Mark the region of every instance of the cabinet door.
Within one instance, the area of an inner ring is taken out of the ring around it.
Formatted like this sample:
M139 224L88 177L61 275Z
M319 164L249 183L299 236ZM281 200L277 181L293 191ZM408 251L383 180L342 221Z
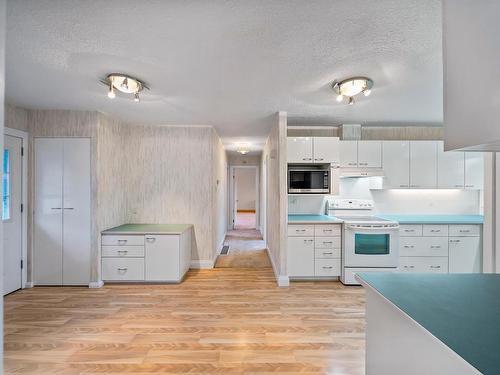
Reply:
M357 153L358 145L358 141L339 141L340 159L340 167L351 168L358 166L358 158Z
M437 141L410 141L410 188L437 188Z
M180 244L179 235L145 235L145 281L180 281Z
M63 140L63 190L64 194L63 201L63 285L77 285L88 284L90 279L91 226L90 209L91 190L90 161L90 138L68 138Z
M464 176L465 166L464 152L456 151L444 151L444 143L439 140L438 145L437 159L438 163L438 171L437 175L438 181L438 188L464 188Z
M484 189L484 154L481 152L465 152L465 189Z
M481 237L449 237L449 273L480 273L482 269L482 258Z
M382 167L382 141L358 141L358 167L378 168Z
M33 241L34 249L34 279L35 285L62 285L62 251L62 225L63 209L62 194L63 166L63 140L50 138L36 138L35 143L35 177L34 222L34 237Z
M314 262L314 237L288 237L288 263L288 275L291 277L307 277L314 276L315 271Z
M410 170L409 172L410 164L410 145L409 141L383 141L382 146L383 144L383 166L385 177L383 183L384 189L405 188L409 187Z
M327 163L334 164L338 165L340 163L339 152L339 137L313 137L313 158L315 163Z
M287 159L289 163L313 163L313 141L312 137L287 137Z

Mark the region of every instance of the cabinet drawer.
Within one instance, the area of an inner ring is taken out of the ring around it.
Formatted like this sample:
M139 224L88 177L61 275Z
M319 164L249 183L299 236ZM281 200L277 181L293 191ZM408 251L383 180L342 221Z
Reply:
M317 236L340 236L341 234L341 225L335 225L329 224L331 225L315 225L314 228L314 235Z
M144 268L145 264L143 258L102 258L102 279L106 281L144 281Z
M448 225L423 225L423 236L444 236L444 237L448 236Z
M448 257L400 257L400 271L405 272L428 273L448 273Z
M320 249L340 249L341 247L341 238L339 237L316 237L315 240L315 248Z
M102 257L133 257L135 258L140 257L144 257L144 246L102 246L102 250L101 252Z
M313 236L314 234L314 225L288 225L288 236Z
M400 237L400 256L448 256L448 237Z
M422 225L418 224L419 225L415 225L411 224L413 225L400 225L400 236L422 236Z
M449 228L449 236L480 236L481 232L481 226L479 225L450 225Z
M331 258L340 259L341 257L341 252L340 248L332 249L326 249L316 248L315 251L315 259L333 259Z
M103 235L101 241L101 245L118 246L139 246L144 245L144 235Z
M340 276L341 272L341 263L340 259L317 259L315 262L315 276L323 277L327 276L332 277L336 277Z

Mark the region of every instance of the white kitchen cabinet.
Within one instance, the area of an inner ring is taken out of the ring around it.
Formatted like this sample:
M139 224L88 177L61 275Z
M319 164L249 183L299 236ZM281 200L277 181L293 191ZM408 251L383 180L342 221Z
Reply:
M347 168L353 168L358 167L358 141L351 141L348 140L339 142L340 158L340 167Z
M420 273L448 273L448 257L408 257L404 256L400 258L399 271L405 272Z
M339 165L340 161L339 144L339 137L313 137L313 163L325 163L330 164Z
M90 202L91 198L90 189L90 138L35 138L35 189L34 212L34 285L87 285L90 280L90 247L91 235Z
M313 137L287 137L287 157L288 163L313 163Z
M465 169L465 159L464 152L458 151L444 151L444 145L442 141L438 141L437 162L438 163L437 172L438 188L445 188L460 189L464 188L465 175L464 177Z
M179 269L180 257L180 236L176 235L145 235L145 279L151 281L178 281L180 278L180 274L181 270Z
M449 237L449 273L480 273L482 269L482 256L481 237Z
M465 152L465 189L484 189L484 154L481 152Z
M288 250L287 254L288 268L288 275L291 277L310 277L314 276L315 270L314 260L315 258L314 237L288 237Z
M386 189L409 188L410 172L410 141L383 141L382 144L383 166L384 174L383 187Z
M358 143L358 167L365 168L382 168L382 141L363 141L359 140Z
M410 188L437 188L437 141L410 141Z

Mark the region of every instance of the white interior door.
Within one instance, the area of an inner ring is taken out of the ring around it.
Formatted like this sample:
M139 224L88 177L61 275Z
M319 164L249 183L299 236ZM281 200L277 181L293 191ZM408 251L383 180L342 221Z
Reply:
M62 269L63 247L62 236L63 204L62 200L63 174L63 143L61 139L47 138L36 138L35 143L35 190L34 213L34 281L36 285L61 285L63 281L62 276Z
M90 282L90 256L91 240L90 199L91 195L90 188L90 138L65 138L63 142L63 258L63 285L84 285Z
M4 139L3 188L2 215L4 236L3 273L4 290L3 291L4 295L19 289L22 287L22 270L21 266L22 256L22 235L23 231L21 206L22 202L22 138L6 135L5 134Z

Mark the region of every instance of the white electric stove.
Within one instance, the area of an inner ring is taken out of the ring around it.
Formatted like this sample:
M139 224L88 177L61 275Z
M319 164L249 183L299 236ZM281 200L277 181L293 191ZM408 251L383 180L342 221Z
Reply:
M389 272L397 270L399 259L399 222L384 219L372 214L374 204L372 200L351 199L336 199L328 202L327 209L327 215L336 217L343 220L342 251L342 267L341 282L347 285L360 285L353 276L358 272Z

